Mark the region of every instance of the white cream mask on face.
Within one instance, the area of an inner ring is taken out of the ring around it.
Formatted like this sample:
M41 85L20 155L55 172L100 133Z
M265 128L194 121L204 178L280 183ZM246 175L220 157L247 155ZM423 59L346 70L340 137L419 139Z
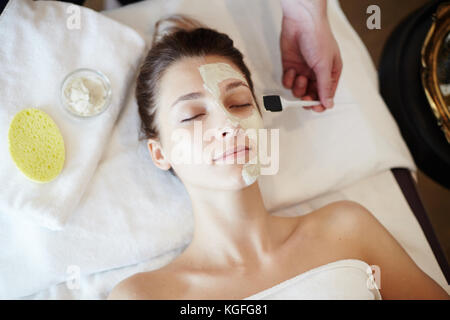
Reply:
M235 116L229 112L223 104L220 98L220 91L219 84L223 81L232 78L241 80L248 85L246 79L238 72L232 68L229 64L223 63L213 63L202 65L198 68L203 80L205 89L209 91L213 96L218 104L224 112L229 122L230 122L235 126L240 125L244 130L251 129L256 129L256 135L258 141L258 129L263 128L263 121L258 111L254 107L251 114L247 117L243 118ZM245 163L242 169L242 177L247 186L254 183L260 174L260 170L259 151L256 155L257 158L256 163ZM258 146L258 142L256 140L256 146Z

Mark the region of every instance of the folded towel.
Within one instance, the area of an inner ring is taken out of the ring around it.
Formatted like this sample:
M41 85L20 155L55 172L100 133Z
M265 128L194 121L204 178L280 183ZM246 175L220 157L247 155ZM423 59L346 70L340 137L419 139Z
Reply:
M0 180L2 184L0 195L0 212L23 217L53 230L62 229L67 218L77 206L97 166L103 151L109 142L109 136L127 95L145 47L145 41L134 30L92 10L84 7L53 1L11 0L0 17L0 105ZM63 136L66 152L65 164L59 176L49 183L42 184L31 181L17 169L8 151L8 128L15 114L24 109L32 107L43 110L55 121ZM70 72L81 67L96 69L104 73L110 79L112 90L112 101L108 110L95 119L85 120L72 119L60 106L60 86L63 79Z

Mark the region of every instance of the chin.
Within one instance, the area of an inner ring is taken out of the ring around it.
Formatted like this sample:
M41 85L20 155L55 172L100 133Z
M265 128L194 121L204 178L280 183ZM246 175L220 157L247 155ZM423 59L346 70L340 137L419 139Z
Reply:
M236 163L232 164L216 163L215 164L198 166L192 166L185 168L174 168L182 181L202 188L222 190L237 190L242 189L254 183L258 179L248 174L248 171L244 169L245 164L240 164Z
M212 174L211 177L218 185L222 185L224 189L233 190L241 189L246 187L254 183L257 179L258 175L251 175L251 172L244 170L244 164L229 164L227 165L223 165L217 166L220 173L215 174L217 175Z

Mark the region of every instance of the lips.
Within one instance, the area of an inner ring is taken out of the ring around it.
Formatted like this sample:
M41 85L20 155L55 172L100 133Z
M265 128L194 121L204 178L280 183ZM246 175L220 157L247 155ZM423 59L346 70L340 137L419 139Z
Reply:
M221 160L225 159L226 157L234 154L244 150L250 150L250 148L246 146L237 146L232 148L231 148L226 151L219 156L215 158L214 157L214 161Z

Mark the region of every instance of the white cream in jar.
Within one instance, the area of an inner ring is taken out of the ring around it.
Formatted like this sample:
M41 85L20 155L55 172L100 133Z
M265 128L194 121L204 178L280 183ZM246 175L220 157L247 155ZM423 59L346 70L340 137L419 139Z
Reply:
M102 112L108 102L109 89L108 85L100 76L93 72L83 71L81 72L72 74L71 76L67 78L64 84L62 93L66 108L68 108L70 112L83 117L93 116Z

